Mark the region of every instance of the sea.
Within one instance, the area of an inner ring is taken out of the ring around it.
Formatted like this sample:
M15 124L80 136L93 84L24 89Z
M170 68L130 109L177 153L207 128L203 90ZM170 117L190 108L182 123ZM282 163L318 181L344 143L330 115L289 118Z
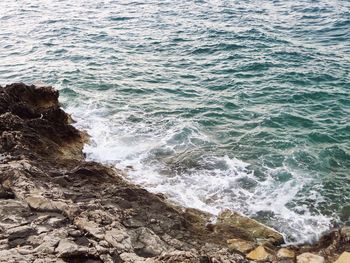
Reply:
M62 106L76 121L75 126L89 133L92 141L83 148L87 159L114 165L123 172L126 179L156 193L163 193L174 203L213 213L213 220L224 209L231 209L256 219L282 232L287 243L313 242L324 232L334 227L350 223L350 0L106 0L0 0L0 85L16 82L53 86L59 90Z

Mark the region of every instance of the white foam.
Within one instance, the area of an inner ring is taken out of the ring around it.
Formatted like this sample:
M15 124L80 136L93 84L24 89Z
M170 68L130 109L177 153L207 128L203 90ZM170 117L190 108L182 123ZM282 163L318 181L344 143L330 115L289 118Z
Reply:
M99 104L95 96L94 100L85 101L85 105L78 107L73 106L67 109L77 121L77 126L88 131L92 139L92 143L85 146L84 150L88 159L111 163L115 163L118 167L127 171L128 179L140 185L153 192L159 192L167 194L171 200L186 206L203 210L217 215L225 207L253 217L261 217L261 213L269 214L266 222L285 234L287 240L295 240L302 242L312 241L331 226L331 218L319 214L311 213L307 207L288 208L288 204L296 198L301 189L312 182L311 178L285 167L274 169L265 168L266 172L264 181L255 176L249 164L237 159L226 156L217 156L209 151L198 149L191 144L193 139L205 141L210 139L187 123L181 123L176 120L172 120L176 125L163 126L156 129L148 126L144 120L134 123L127 121L128 116L127 109L121 110L112 114L104 107ZM274 175L282 170L288 172L292 177L286 182L279 182ZM316 192L311 192L307 198L317 201L323 198ZM185 167L182 162L191 161L191 155L195 155L196 163ZM241 186L248 183L251 187Z

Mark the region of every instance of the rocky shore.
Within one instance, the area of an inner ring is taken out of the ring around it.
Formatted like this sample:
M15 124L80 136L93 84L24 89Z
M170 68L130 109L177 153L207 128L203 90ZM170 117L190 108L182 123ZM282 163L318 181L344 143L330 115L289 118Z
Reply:
M0 88L0 262L149 262L230 262L243 263L247 262L314 263L350 263L350 232L350 227L333 230L323 236L315 245L283 246L283 237L280 233L253 220L231 211L222 211L214 225L210 221L212 215L193 209L179 207L167 201L166 196L151 193L124 180L122 171L98 163L85 161L82 151L84 143L88 143L88 136L71 125L72 120L60 107L58 100L59 93L50 87L38 87L17 83Z

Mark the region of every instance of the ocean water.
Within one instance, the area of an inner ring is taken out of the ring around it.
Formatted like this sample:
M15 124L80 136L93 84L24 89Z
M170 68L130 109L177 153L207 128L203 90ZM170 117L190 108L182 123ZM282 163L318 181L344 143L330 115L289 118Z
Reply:
M257 219L282 232L287 242L302 242L313 241L323 232L335 225L350 224L350 0L279 0L213 1L155 0L134 1L122 0L91 1L86 0L68 1L19 1L1 0L0 5L0 84L23 81L27 83L52 85L60 90L62 105L77 120L76 127L87 130L91 137L91 144L85 146L86 158L113 164L125 171L128 179L152 191L165 193L172 201L216 214L222 209L229 208Z

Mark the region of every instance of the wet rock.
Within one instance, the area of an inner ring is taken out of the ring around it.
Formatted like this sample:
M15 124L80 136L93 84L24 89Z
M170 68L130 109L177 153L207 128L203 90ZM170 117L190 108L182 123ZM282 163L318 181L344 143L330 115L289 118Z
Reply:
M50 87L36 87L17 83L0 88L0 262L12 263L33 262L37 263L50 262L186 262L210 263L219 262L245 263L249 262L241 253L248 253L259 260L270 260L276 245L283 241L282 236L276 231L237 213L226 211L220 214L216 223L211 222L213 215L194 209L180 207L170 203L162 194L155 195L125 180L122 171L97 163L85 161L82 151L84 143L88 142L88 136L70 125L72 119L59 107L58 93ZM335 255L349 249L348 241L350 236L344 227L341 231L336 230L325 236L317 245L296 247L298 253L312 251L325 256L329 261Z
M261 246L259 246L248 254L245 256L249 259L259 261L271 261L273 257L273 256L265 247Z
M325 259L321 256L315 254L309 253L304 253L298 256L297 257L297 263L324 263L325 261Z
M224 225L233 227L237 230L236 233L238 237L243 236L243 239L247 239L247 237L253 240L260 239L273 240L274 244L279 244L283 243L283 236L278 232L273 229L266 226L254 220L235 212L228 210L226 210L219 214L217 222L217 226Z
M340 233L345 242L346 242L350 241L350 226L346 226L344 227L343 227L340 229Z
M349 263L350 261L350 252L343 252L341 255L334 263Z

